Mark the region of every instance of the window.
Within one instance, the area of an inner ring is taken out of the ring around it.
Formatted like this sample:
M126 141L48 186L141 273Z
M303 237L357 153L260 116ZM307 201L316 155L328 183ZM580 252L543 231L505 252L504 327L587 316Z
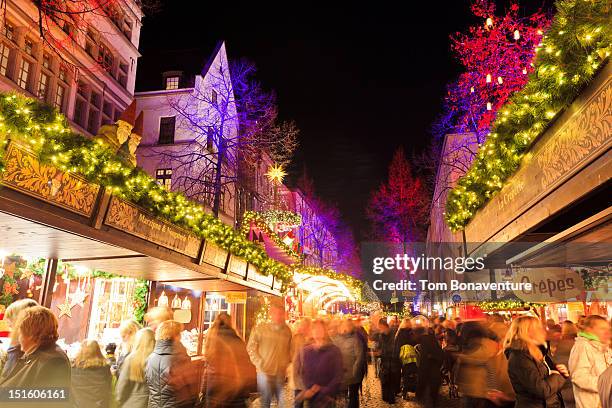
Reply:
M95 58L95 47L93 42L88 40L87 39L85 46L85 50L86 52L90 57Z
M46 73L42 72L41 71L38 87L38 97L42 99L46 99L49 86L50 78Z
M24 51L29 55L33 56L34 54L34 45L31 39L27 38L26 38L24 42Z
M180 88L179 87L179 77L177 76L173 76L171 77L167 77L166 80L166 90L171 90Z
M29 75L31 64L26 58L22 59L17 79L17 83L21 88L26 89L28 84Z
M209 126L207 130L207 134L206 147L210 152L214 152L214 130L212 126Z
M123 62L120 62L118 71L117 75L118 75L117 79L120 84L124 87L127 87L128 72L129 68L128 64Z
M96 107L99 108L100 108L101 98L99 94L95 92L92 91L91 93L90 100L91 104Z
M43 54L42 65L43 67L49 70L51 70L51 57L49 54L45 53Z
M9 57L10 48L4 43L0 43L0 74L6 76L7 72Z
M64 105L65 90L64 86L60 85L58 85L57 90L55 95L54 104L58 109L58 110L63 111Z
M90 133L95 135L97 132L99 128L99 111L97 110L92 106L89 111L87 127L87 129Z
M59 71L59 72L58 76L60 80L67 83L68 81L68 75L67 70L65 67L61 67Z
M158 144L169 144L174 143L175 129L175 117L173 116L171 117L164 117L160 118L160 126L159 139Z
M10 40L14 40L14 26L11 24L7 22L5 22L4 29L4 35Z
M113 67L113 56L110 50L105 45L101 44L100 43L99 50L98 61L103 67L106 71L111 72L111 71Z
M73 120L82 127L85 127L86 105L86 103L83 99L79 98L76 98L74 110L74 115Z
M217 101L218 97L216 90L212 90L211 98L211 102L215 105L217 105Z
M171 189L172 169L157 169L156 172L156 179L159 184L169 190Z

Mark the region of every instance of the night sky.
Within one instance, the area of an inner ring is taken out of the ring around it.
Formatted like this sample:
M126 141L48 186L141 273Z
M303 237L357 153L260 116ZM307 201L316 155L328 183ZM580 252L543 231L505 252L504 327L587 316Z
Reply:
M286 2L279 6L266 2L241 3L221 1L202 1L202 11L183 6L184 2L165 1L162 9L143 20L138 71L137 90L161 89L161 71L177 69L195 73L200 70L218 40L225 40L230 58L245 57L257 64L259 79L265 87L276 91L281 118L295 120L300 130L300 147L291 168L291 177L297 178L305 169L314 180L318 196L336 204L359 238L369 228L363 212L371 193L385 178L388 164L395 149L402 145L408 154L422 150L429 143L431 125L439 111L446 84L457 76L459 68L449 51L449 34L464 29L473 23L468 0L418 1L418 10L406 8L409 2L387 1L365 3L329 1L322 3Z

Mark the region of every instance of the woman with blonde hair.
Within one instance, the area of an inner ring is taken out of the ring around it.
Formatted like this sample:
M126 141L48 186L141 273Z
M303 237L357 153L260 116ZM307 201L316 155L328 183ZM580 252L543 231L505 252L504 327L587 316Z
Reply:
M98 342L94 340L84 340L81 344L78 352L74 359L72 370L72 397L77 407L109 407L110 401L112 379L109 365L103 355L100 346Z
M148 404L149 392L148 386L145 379L145 368L147 359L152 352L155 346L155 333L149 328L139 329L134 338L133 346L131 352L124 361L122 370L119 373L117 382L115 392L119 407L140 408L146 408Z
M141 327L135 320L130 319L122 321L119 327L119 333L121 338L121 342L119 348L116 364L111 366L111 371L113 374L118 376L126 357L128 356L132 349L135 335Z
M16 330L16 322L20 312L28 308L38 306L38 304L35 300L27 298L18 300L10 304L6 309L4 315L4 319L8 324L11 329L10 340L10 345L6 351L6 355L2 357L2 363L0 372L3 376L7 376L14 367L17 361L23 354L23 353L19 344L18 335L18 330Z
M508 361L508 373L513 387L516 393L516 399L515 408L531 408L535 407L562 408L563 404L560 392L567 380L568 374L567 368L560 364L553 368L552 362L546 355L546 331L539 320L532 316L521 316L513 321L506 335L503 345Z

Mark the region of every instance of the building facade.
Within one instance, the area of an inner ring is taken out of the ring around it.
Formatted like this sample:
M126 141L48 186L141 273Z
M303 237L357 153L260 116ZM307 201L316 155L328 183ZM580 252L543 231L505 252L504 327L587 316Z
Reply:
M39 10L33 1L18 0L7 2L2 24L0 39L0 91L17 91L43 100L59 109L68 118L75 130L91 136L96 134L101 125L114 123L133 99L138 56L138 48L143 14L137 2L130 0L117 1L106 7L80 14L78 18L68 9L61 13L42 12L44 23L39 25Z

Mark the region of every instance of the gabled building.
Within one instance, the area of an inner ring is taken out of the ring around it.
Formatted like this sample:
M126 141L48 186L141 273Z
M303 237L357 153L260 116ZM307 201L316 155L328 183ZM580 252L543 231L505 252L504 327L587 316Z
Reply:
M137 151L137 158L140 166L170 190L183 192L189 197L204 204L207 209L212 210L215 191L217 166L222 166L221 179L222 188L218 216L227 224L234 225L236 220L236 173L227 162L235 160L235 149L231 146L220 146L219 141L221 137L227 140L235 139L238 134L235 99L232 90L225 43L221 42L214 51L211 58L199 74L192 77L181 71L168 71L163 73L162 89L135 93L137 111L144 112L144 127L143 138ZM219 148L226 148L225 159L219 165Z

